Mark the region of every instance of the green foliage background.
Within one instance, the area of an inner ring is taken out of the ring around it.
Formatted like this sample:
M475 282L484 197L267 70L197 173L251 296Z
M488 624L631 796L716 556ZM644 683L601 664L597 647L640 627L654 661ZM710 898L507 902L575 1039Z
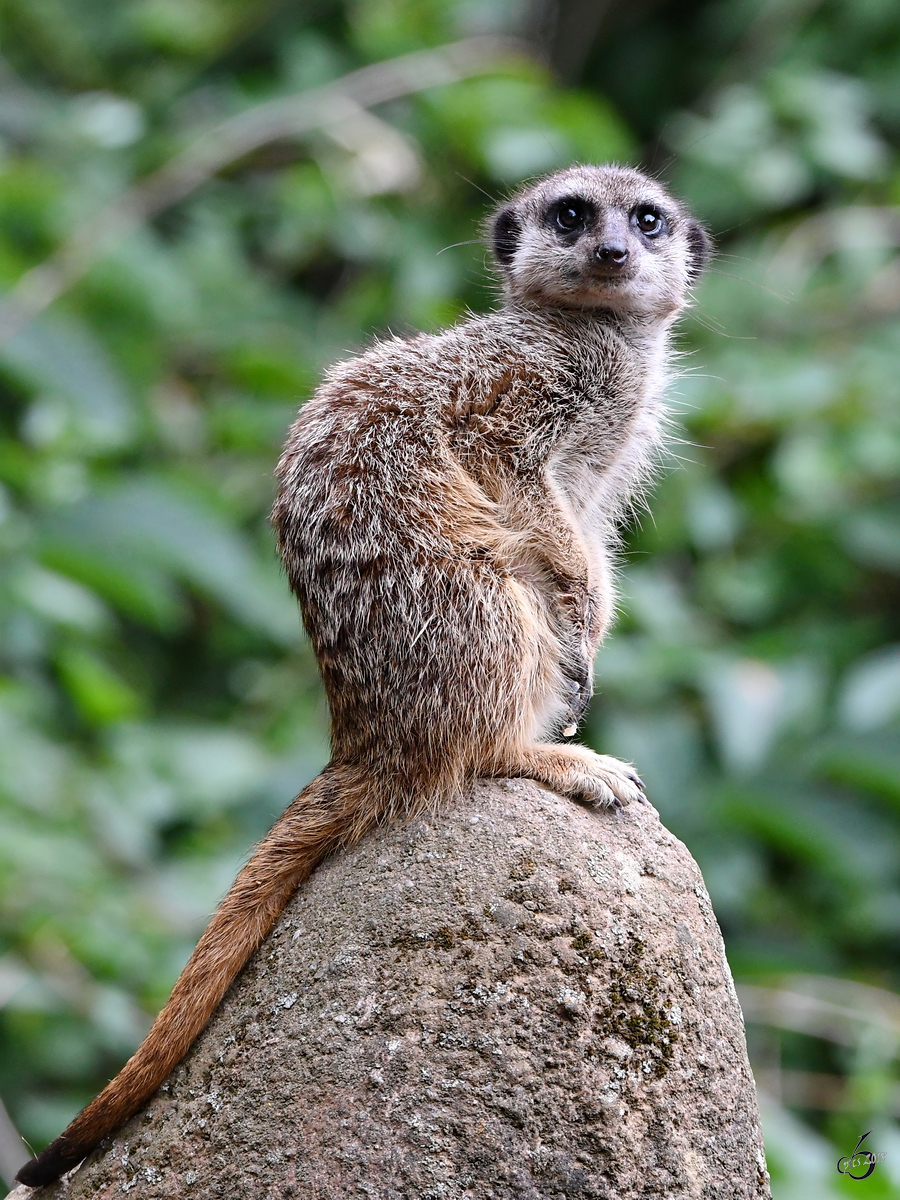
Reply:
M0 279L7 289L115 196L229 115L334 79L359 66L478 32L525 32L551 66L522 60L379 107L379 124L277 142L238 160L107 253L64 297L0 350L0 1092L18 1127L36 1146L50 1139L132 1052L249 846L327 757L325 708L267 525L274 462L287 425L325 364L385 331L436 327L495 301L477 230L487 204L526 177L575 160L628 160L659 170L718 235L721 253L683 327L683 375L672 396L683 442L630 542L619 627L601 654L589 735L596 747L635 759L666 822L686 841L704 868L738 981L843 1004L841 1038L811 1024L754 1018L750 1033L761 1082L769 1081L767 1135L777 1196L900 1195L897 1056L900 976L900 165L900 10L892 0L716 0L523 8L496 0L325 0L302 6L258 0L4 0L0 5ZM865 1184L840 1185L832 1144L847 1153L868 1122L888 1160ZM828 1083L845 1083L836 1100L815 1100Z

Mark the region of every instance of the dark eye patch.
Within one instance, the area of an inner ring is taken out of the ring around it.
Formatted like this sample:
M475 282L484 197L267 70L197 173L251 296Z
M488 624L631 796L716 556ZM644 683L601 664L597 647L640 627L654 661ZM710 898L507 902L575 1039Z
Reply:
M596 219L596 210L591 202L579 197L571 196L554 202L546 212L546 221L558 234L569 237L577 237Z

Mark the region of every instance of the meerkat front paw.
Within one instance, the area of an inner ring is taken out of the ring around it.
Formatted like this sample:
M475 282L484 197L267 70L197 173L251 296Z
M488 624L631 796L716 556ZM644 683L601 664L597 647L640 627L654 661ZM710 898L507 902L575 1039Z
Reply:
M531 777L556 792L593 807L621 808L632 802L647 803L642 782L632 766L614 758L598 754L582 746L536 744L518 753L514 759L505 761L493 774L501 773L513 777Z
M569 792L572 798L591 807L619 809L630 803L648 803L643 783L631 765L609 756L588 752L590 757L585 764L586 768L575 772L574 786Z

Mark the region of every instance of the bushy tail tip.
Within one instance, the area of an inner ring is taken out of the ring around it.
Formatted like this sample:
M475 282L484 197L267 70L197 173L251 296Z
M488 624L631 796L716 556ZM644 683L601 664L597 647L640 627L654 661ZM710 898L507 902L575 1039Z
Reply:
M77 1165L85 1156L86 1152L77 1148L64 1136L60 1136L40 1153L21 1168L15 1178L18 1183L34 1188L53 1182Z

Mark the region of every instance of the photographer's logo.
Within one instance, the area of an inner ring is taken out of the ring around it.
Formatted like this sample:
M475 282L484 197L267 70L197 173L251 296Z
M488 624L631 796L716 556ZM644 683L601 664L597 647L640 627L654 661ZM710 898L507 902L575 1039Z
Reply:
M872 1151L859 1149L863 1142L869 1135L870 1131L860 1137L852 1154L841 1158L838 1162L837 1169L843 1175L855 1180L863 1180L872 1174L877 1163L885 1161L885 1152L876 1153Z

